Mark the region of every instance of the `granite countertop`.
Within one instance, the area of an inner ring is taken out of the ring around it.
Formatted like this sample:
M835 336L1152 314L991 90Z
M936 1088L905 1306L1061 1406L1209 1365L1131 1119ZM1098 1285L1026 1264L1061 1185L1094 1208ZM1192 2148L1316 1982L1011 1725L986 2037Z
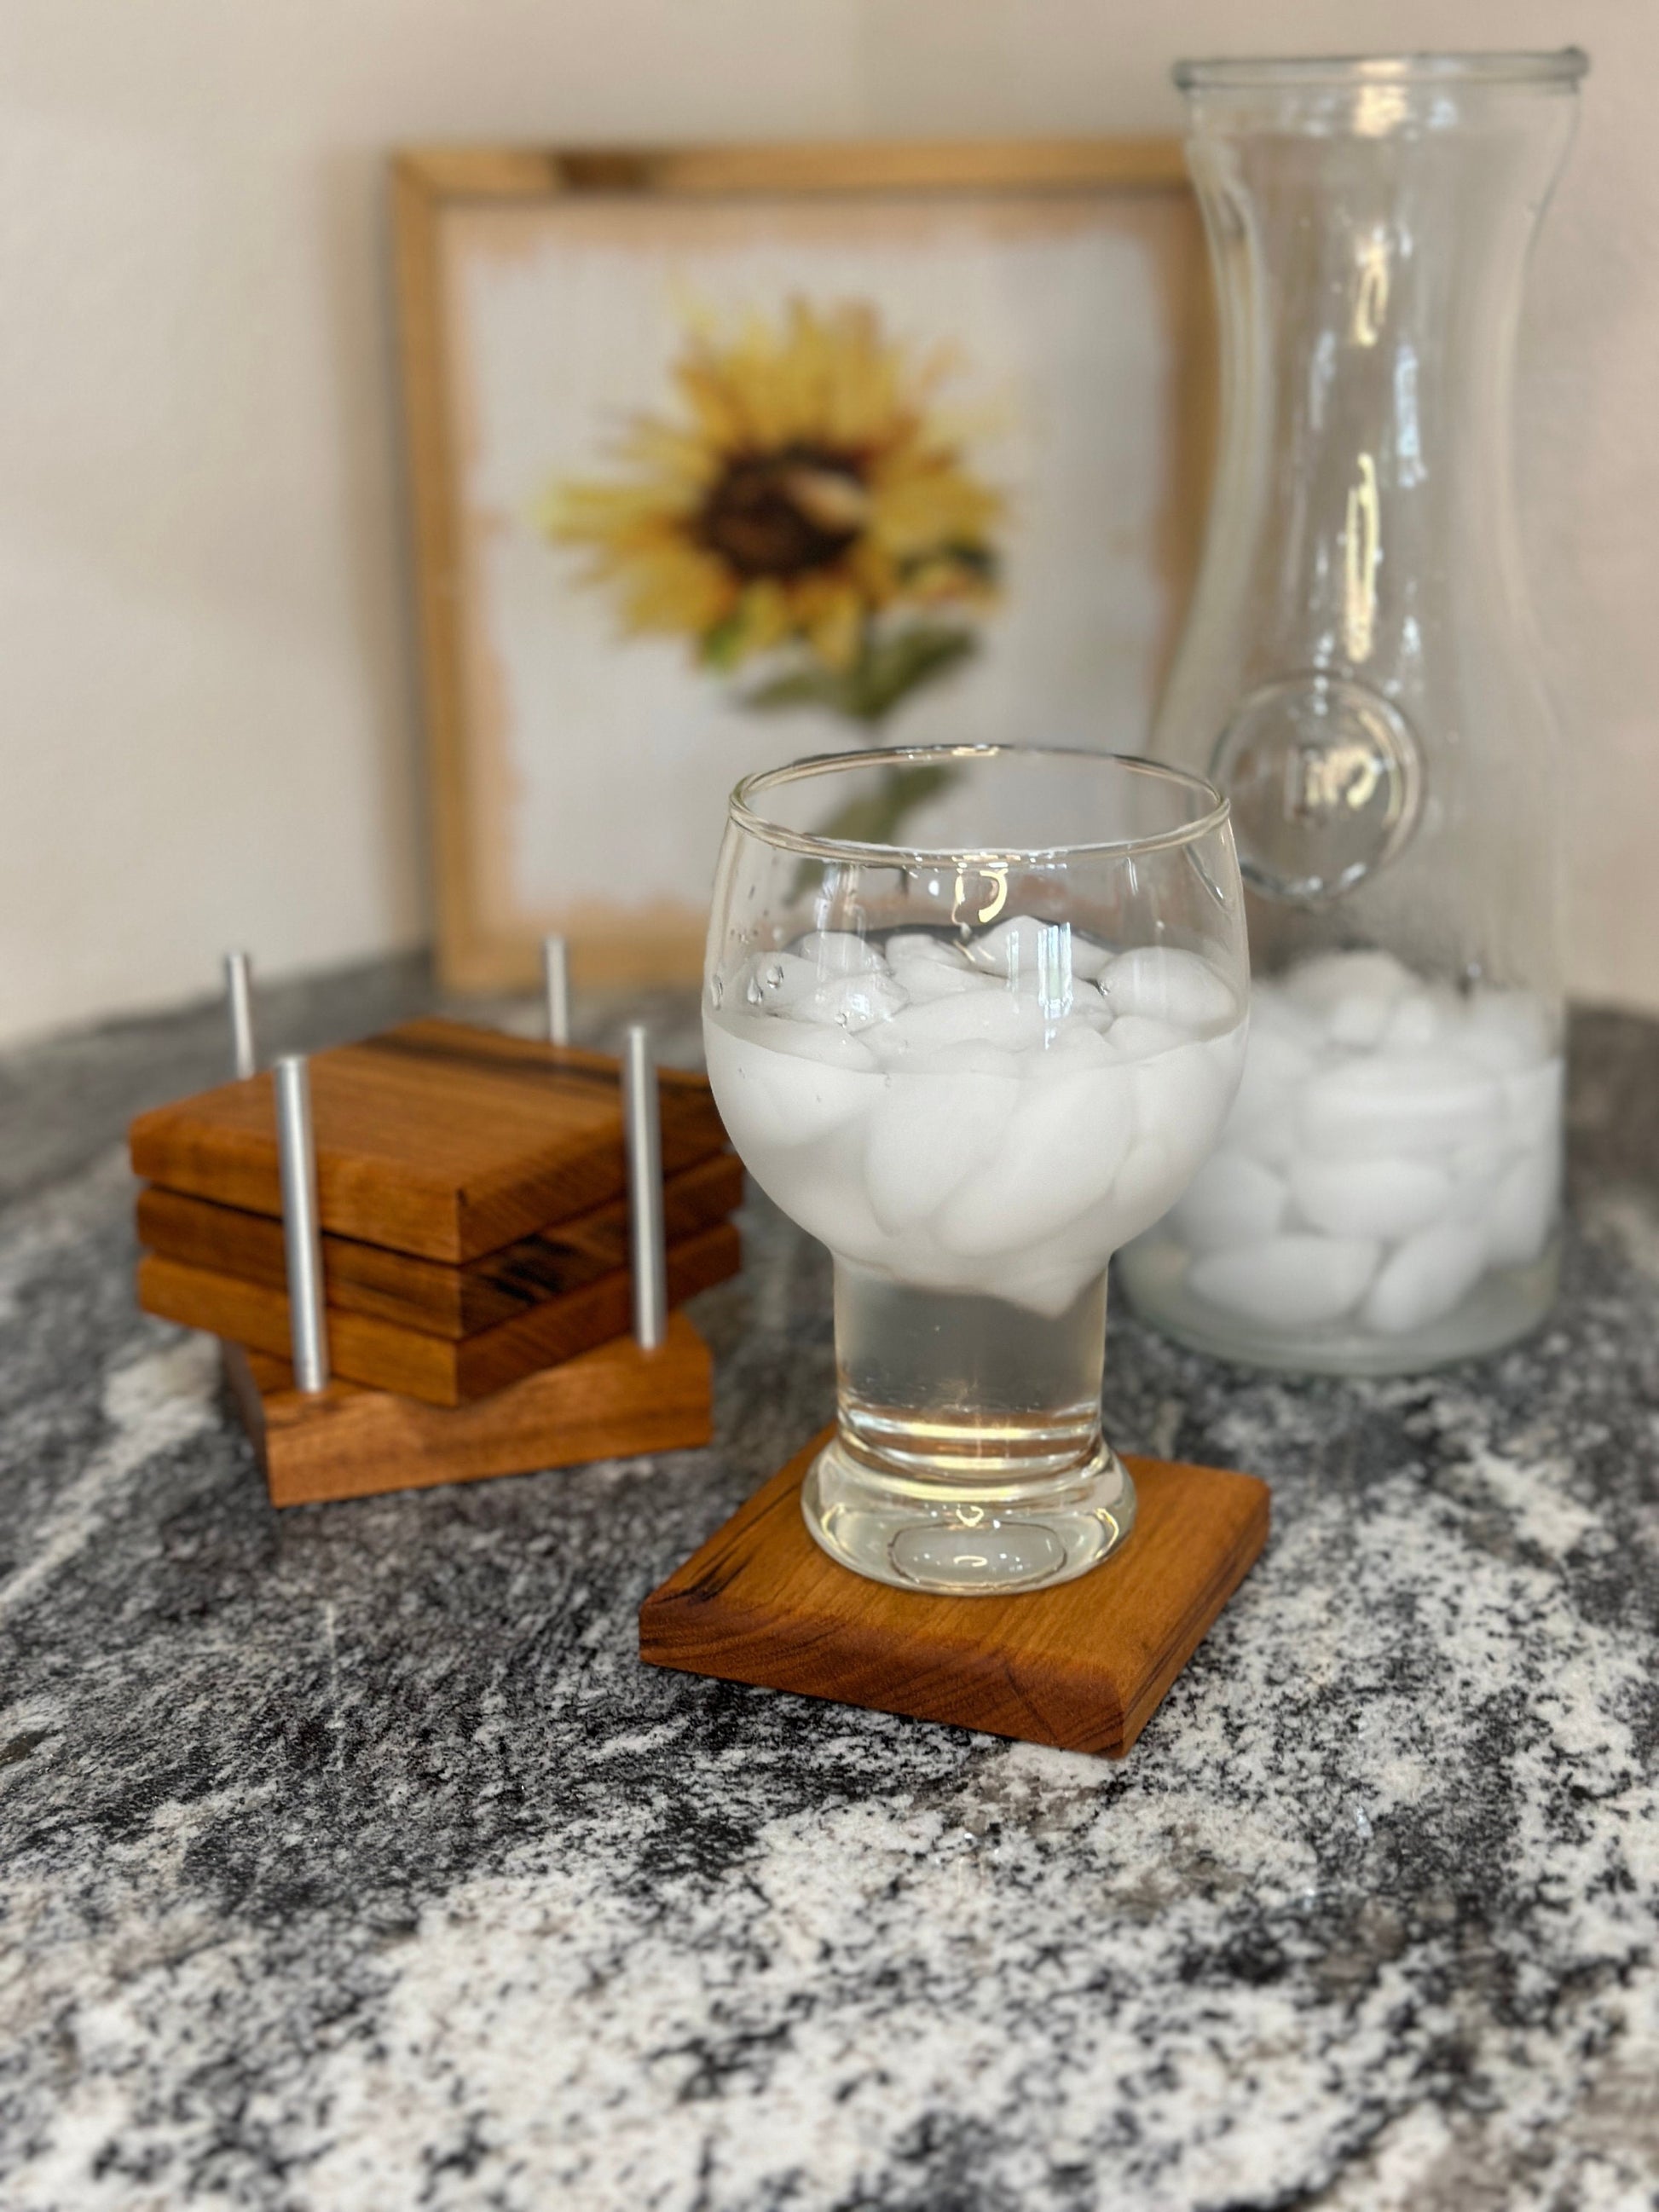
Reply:
M1107 1406L1119 1444L1252 1468L1275 1486L1271 1548L1121 1765L644 1669L635 1656L638 1601L822 1419L832 1385L827 1268L818 1251L755 1202L745 1275L697 1304L718 1358L718 1440L707 1452L274 1514L219 1395L212 1345L136 1315L123 1122L133 1109L217 1076L220 1019L207 1009L15 1053L0 1062L0 2203L10 2212L136 2208L662 2208L662 2212L1042 2212L1112 2207L1595 2211L1659 2203L1659 1026L1585 1014L1574 1035L1574 1231L1559 1317L1524 1349L1420 1382L1299 1383L1241 1376L1114 1321ZM407 963L274 995L264 1010L269 1048L358 1031L423 1001L424 977Z

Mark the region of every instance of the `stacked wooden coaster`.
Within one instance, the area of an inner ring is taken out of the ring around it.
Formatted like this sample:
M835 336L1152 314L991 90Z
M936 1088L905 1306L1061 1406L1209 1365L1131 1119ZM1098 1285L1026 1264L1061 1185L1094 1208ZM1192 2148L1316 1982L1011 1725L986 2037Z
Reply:
M615 1059L430 1018L314 1056L309 1063L310 1129L327 1387L297 1390L289 1358L295 1340L277 1105L270 1075L253 1075L141 1116L131 1129L131 1164L141 1179L139 1301L148 1312L214 1333L235 1349L229 1369L279 1504L501 1473L707 1441L709 1427L708 1355L678 1315L649 1350L628 1334L635 1306L622 1080ZM664 1070L656 1082L665 1304L673 1305L737 1272L742 1175L702 1076Z

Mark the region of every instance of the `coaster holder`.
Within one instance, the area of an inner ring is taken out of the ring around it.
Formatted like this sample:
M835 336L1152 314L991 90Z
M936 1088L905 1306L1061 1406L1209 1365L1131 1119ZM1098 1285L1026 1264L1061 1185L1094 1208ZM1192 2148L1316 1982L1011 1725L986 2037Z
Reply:
M226 1379L261 1464L273 1504L309 1503L704 1445L712 1435L712 1368L707 1347L684 1315L668 1312L670 1283L657 1075L647 1030L636 1025L628 1034L623 1074L634 1332L531 1373L471 1402L447 1407L346 1381L331 1374L309 1063L302 1055L281 1056L273 1066L289 1340L288 1358L236 1341L222 1343ZM258 1068L249 961L244 953L225 958L232 1071L241 1080ZM550 938L544 951L548 1027L554 1047L568 1045L569 994L563 940Z

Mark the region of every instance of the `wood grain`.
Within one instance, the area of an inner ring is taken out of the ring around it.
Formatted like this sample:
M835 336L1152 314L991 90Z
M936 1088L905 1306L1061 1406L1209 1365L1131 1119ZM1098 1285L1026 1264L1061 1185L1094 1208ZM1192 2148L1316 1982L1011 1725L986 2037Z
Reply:
M513 1319L549 1299L565 1296L628 1264L629 1207L625 1197L459 1267L329 1234L322 1241L325 1300L331 1310L360 1314L431 1335L459 1340ZM137 1206L137 1240L145 1251L185 1266L283 1291L288 1281L283 1224L273 1218L152 1186L140 1192ZM744 1196L744 1169L734 1154L720 1153L665 1178L665 1231L671 1244L717 1224L737 1209Z
M539 198L559 192L639 192L715 197L1060 190L1186 191L1189 185L1180 141L1172 137L1101 138L786 142L696 147L583 149L431 147L404 149L394 159L394 177L425 201Z
M943 1597L908 1593L856 1576L830 1559L809 1536L800 1510L800 1485L826 1431L769 1481L647 1600L641 1612L641 1657L649 1663L1115 1758L1125 1754L1260 1553L1269 1532L1267 1485L1240 1473L1137 1458L1127 1460L1139 1498L1136 1528L1120 1553L1091 1573L1046 1591L1005 1597Z
M233 1346L226 1348L225 1371L264 1472L272 1504L279 1506L332 1500L699 1446L712 1435L711 1364L707 1348L684 1316L676 1314L660 1349L645 1353L629 1339L617 1340L554 1369L544 1370L477 1404L450 1411L336 1380L315 1397L295 1392L287 1363Z
M431 1018L312 1057L311 1072L321 1222L325 1231L453 1264L465 1262L617 1198L626 1187L619 1073L615 1060ZM281 1214L272 1079L264 1073L144 1114L131 1125L130 1146L133 1170L142 1180L260 1214ZM659 1071L663 1165L669 1174L725 1148L725 1137L705 1077L676 1070Z
M456 364L446 331L447 258L457 210L494 202L523 207L591 194L757 201L798 197L1006 195L1190 196L1181 143L1173 137L897 141L567 149L527 146L410 148L394 156L392 171L405 443L415 532L438 910L438 956L444 981L457 989L520 988L537 978L541 933L556 926L568 934L579 986L694 980L700 975L704 919L666 901L626 911L592 903L557 914L495 914L483 888L502 865L484 806L471 719L464 624L461 477L465 457ZM1182 369L1175 509L1164 551L1169 563L1184 559L1205 495L1199 477L1211 448L1208 361L1194 374ZM1207 346L1209 280L1201 261L1184 252L1171 281L1193 286L1197 304L1180 306L1173 327ZM1172 623L1179 617L1190 574L1173 575Z
M624 1267L465 1339L451 1340L404 1328L372 1316L343 1311L329 1315L330 1366L343 1379L362 1387L394 1391L441 1407L459 1407L498 1391L538 1369L565 1362L627 1332L631 1325L631 1275ZM141 1257L137 1275L138 1304L148 1313L275 1356L285 1356L291 1342L286 1291L147 1255ZM677 1304L738 1272L742 1255L737 1230L724 1223L669 1247L667 1277L669 1303Z

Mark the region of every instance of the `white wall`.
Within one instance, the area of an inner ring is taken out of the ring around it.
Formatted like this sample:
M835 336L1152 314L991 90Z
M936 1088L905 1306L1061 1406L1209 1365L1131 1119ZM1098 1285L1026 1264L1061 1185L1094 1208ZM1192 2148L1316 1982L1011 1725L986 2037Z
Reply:
M404 611L380 182L384 149L400 142L1115 131L1178 128L1167 64L1176 52L1584 43L1595 54L1579 144L1538 258L1523 371L1524 492L1534 580L1574 769L1575 977L1585 994L1659 1007L1659 148L1651 118L1659 42L1656 0L6 0L0 39L0 1037L190 996L211 988L219 949L242 941L273 974L419 942L425 931L417 733Z

